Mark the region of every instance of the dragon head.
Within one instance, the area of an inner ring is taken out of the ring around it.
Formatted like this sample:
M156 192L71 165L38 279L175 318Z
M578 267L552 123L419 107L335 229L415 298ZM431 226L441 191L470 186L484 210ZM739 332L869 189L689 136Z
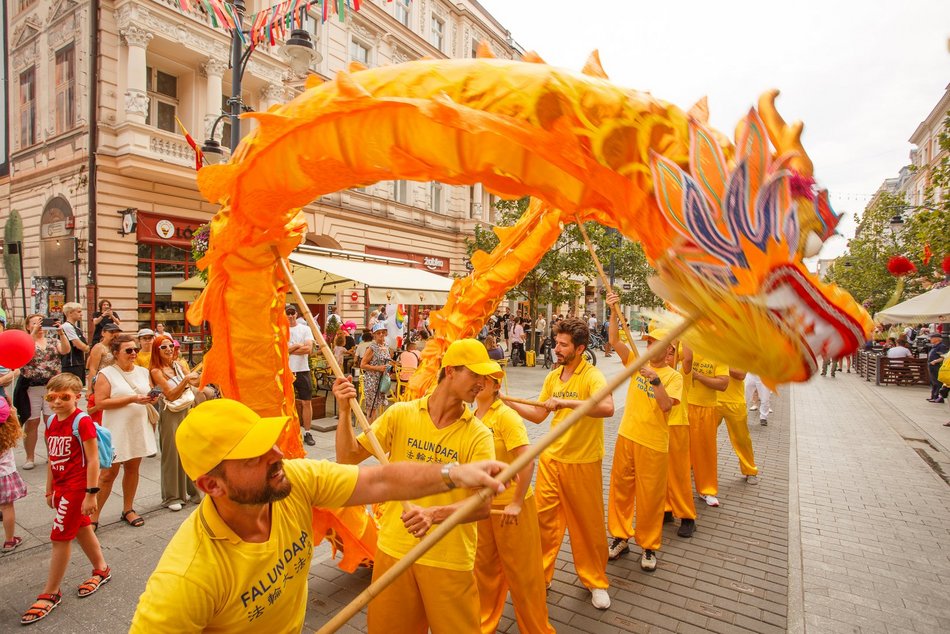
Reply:
M689 174L664 156L654 155L651 161L657 203L665 221L644 233L645 247L652 255L659 273L653 289L677 309L703 318L685 339L696 349L727 364L759 374L770 384L807 380L816 370L816 356L842 357L856 350L873 327L869 315L848 294L815 278L802 264L802 256L831 235L837 219L828 203L827 192L815 190L809 163L802 164L803 153L783 152L773 157L765 124L753 109L737 128L735 152L731 166L709 130L695 120L690 123Z

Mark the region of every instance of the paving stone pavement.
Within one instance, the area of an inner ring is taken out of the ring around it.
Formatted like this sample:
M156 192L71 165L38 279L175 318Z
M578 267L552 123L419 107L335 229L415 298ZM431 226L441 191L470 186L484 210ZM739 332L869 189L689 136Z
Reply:
M874 387L849 374L782 389L766 428L750 416L750 430L761 475L757 486L744 482L723 426L719 435L720 508L712 509L699 502L698 528L692 540L677 538L674 525L666 527L657 570L651 574L639 570L639 548L608 566L613 606L603 613L590 606L589 594L575 578L568 537L562 549L548 602L552 622L559 632L833 632L950 631L950 605L947 600L950 488L945 480L950 470L950 429L942 427L950 410L926 403L924 388ZM176 514L159 508L158 459L146 459L137 504L148 522L138 530L117 523L119 504L116 494L108 503L100 539L115 576L95 597L77 600L73 589L87 576L89 565L76 547L66 578L63 604L46 620L31 627L30 632L88 632L93 622L98 632L126 632L139 595L169 538L194 506ZM22 473L32 487L29 498L17 504L18 533L28 538L18 552L0 558L0 632L15 630L19 616L40 590L49 565L48 530L52 515L42 502L44 471L40 468ZM312 562L306 630L318 627L369 584L370 572L340 573L326 545L320 545ZM546 371L539 368L515 368L510 371L511 393L524 397L535 396ZM333 433L317 434L317 446L307 450L312 458L332 457ZM605 495L620 412L607 425L608 456L604 466ZM509 603L498 631L518 632ZM365 632L365 612L351 620L341 632ZM619 361L600 357L599 366L609 375L619 370ZM543 425L528 428L535 439L548 429ZM614 393L618 409L624 402L625 388Z

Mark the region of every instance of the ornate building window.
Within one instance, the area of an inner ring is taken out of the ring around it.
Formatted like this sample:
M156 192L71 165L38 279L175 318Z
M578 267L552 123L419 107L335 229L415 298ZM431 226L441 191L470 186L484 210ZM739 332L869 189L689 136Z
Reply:
M149 106L146 118L146 124L172 133L176 132L176 121L178 102L178 77L152 67L147 67L147 92L149 99Z
M410 7L409 0L397 0L394 4L394 16L399 22L408 27L410 27Z
M444 208L443 195L443 185L439 182L434 181L430 183L431 209L434 213L442 213Z
M36 81L35 67L31 67L19 75L19 86L20 146L24 148L34 145L37 141Z
M55 53L55 92L56 98L55 102L56 130L57 134L65 132L73 128L76 120L75 113L76 109L75 96L75 49L72 43Z
M371 49L372 48L355 38L351 38L350 47L350 60L358 62L368 67L371 65Z
M432 14L431 20L430 39L430 43L435 47L441 51L443 50L445 29L445 24L442 19Z
M403 180L396 180L394 183L394 201L403 204L409 204L409 181Z

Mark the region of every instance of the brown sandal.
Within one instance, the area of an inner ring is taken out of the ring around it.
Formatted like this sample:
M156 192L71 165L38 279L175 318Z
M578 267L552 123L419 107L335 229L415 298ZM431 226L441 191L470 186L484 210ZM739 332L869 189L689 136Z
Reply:
M93 570L91 577L81 584L78 588L77 594L79 598L85 598L96 592L100 587L111 579L111 568L107 566L104 570Z
M141 527L145 522L144 518L139 516L132 520L129 520L128 517L130 514L134 514L138 515L134 509L130 509L130 510L123 512L120 519L128 524L133 527Z
M61 592L57 592L53 594L46 593L38 595L37 600L21 617L21 624L26 625L34 623L48 616L50 612L58 606L62 598ZM47 602L41 605L41 601Z

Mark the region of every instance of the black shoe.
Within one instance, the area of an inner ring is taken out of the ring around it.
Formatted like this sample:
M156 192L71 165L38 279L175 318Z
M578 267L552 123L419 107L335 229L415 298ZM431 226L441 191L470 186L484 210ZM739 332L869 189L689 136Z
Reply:
M316 444L315 441L310 432L306 432L304 435L303 440L304 443L309 446L313 446Z
M665 512L664 513L663 520L663 524L667 524L675 522L674 521L674 517L672 511L667 511Z
M690 538L693 534L695 530L695 520L689 519L683 519L679 528L677 532L677 535L684 538Z

